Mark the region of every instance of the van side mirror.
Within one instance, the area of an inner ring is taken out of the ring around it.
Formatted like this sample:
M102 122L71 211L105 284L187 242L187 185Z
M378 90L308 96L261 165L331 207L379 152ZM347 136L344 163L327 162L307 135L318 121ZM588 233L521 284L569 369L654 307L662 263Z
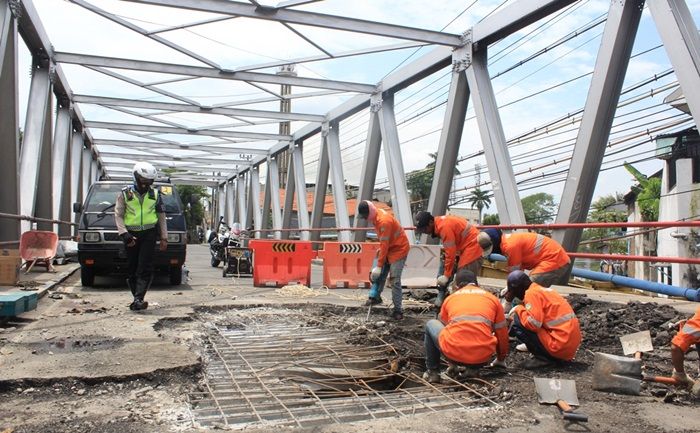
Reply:
M73 212L76 213L80 213L83 211L83 207L82 203L76 202L77 203L73 203Z

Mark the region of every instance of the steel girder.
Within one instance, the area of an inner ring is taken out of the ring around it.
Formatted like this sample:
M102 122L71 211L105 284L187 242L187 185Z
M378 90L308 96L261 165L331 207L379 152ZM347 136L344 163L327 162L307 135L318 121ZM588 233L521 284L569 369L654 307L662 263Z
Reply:
M494 195L502 224L525 224L525 219L516 182L494 93L487 67L487 56L486 49L471 53L471 65L466 70L469 87L472 94L478 124Z
M52 171L53 159L53 149L52 144L53 130L51 122L53 108L53 100L49 94L49 99L46 105L44 115L45 122L41 137L40 153L33 157L40 159L37 161L38 171L37 182L35 186L36 193L35 197L34 216L46 219L53 219L53 213L52 197L53 189L53 175ZM54 231L54 226L52 223L38 222L36 227L40 230Z
M240 222L241 224L245 224L246 213L247 209L246 196L246 178L244 174L241 174L236 177L236 207L234 210L234 218L235 222Z
M319 161L317 167L317 174L315 186L311 217L311 227L315 229L320 229L322 225L329 174L329 154L326 150L327 146L327 136L329 132L329 126L327 123L323 125L321 146L319 152ZM313 241L319 241L321 237L321 231L315 231L310 233L310 239Z
M52 174L52 189L53 219L67 221L71 220L69 191L70 191L70 171L69 167L70 157L72 129L72 123L68 101L65 101L66 105L59 107L56 119L56 125L53 139L52 160L51 170ZM70 227L62 224L58 226L59 235L66 236L70 235Z
M203 129L192 129L173 127L151 125L125 124L109 122L87 121L84 125L89 128L106 129L118 131L138 131L171 134L194 135L201 136L222 137L243 138L253 140L281 140L290 139L290 136L277 134L229 131L223 131Z
M649 0L649 9L656 25L667 53L675 72L696 125L700 125L700 37L697 26L684 0Z
M380 106L374 105L370 110L366 144L361 172L357 203L364 200L372 200L381 149L381 129L377 112ZM355 208L355 217L353 223L354 228L362 228L367 227L367 220L359 218ZM354 233L354 242L362 242L366 240L366 231L361 230Z
M69 201L71 208L68 212L72 212L72 203L83 203L85 192L81 192L82 166L82 158L84 143L82 134L76 132L72 134L70 156L70 196ZM74 217L69 219L73 220L77 223L79 219L79 214L76 213ZM77 227L74 227L73 235L77 235L78 231Z
M403 227L408 227L413 226L413 219L410 208L410 199L406 185L405 174L401 153L399 140L394 111L394 97L391 93L383 96L379 95L377 99L373 100L373 104L379 104L380 106L378 113L379 122L384 148L384 153L388 174L391 191L392 206L395 214L398 220ZM410 231L406 233L411 244L415 243L415 236L414 232Z
M236 72L212 68L146 61L98 56L60 52L55 52L53 56L54 61L61 64L74 64L84 66L133 70L167 74L250 82L254 82L280 85L285 84L295 86L333 90L338 90L346 92L369 93L375 91L376 85L302 77L288 77L272 74L242 71Z
M260 202L260 190L259 167L255 166L250 170L251 178L250 183L249 200L251 207L249 210L249 214L252 219L253 227L256 232L256 237L259 237L259 231L262 227L262 218ZM247 229L249 226L243 228Z
M468 60L470 56L469 47L463 47L456 50L453 54L453 67L442 131L440 136L433 181L427 210L434 215L442 215L446 212L448 201L458 157L458 153L463 132L469 97L469 90L465 71L468 66ZM431 239L423 238L432 243L438 239Z
M296 187L294 175L294 161L292 155L296 148L295 143L286 143L289 150L288 155L288 165L285 194L285 200L282 217L282 228L291 228L292 215L293 211L294 196ZM289 239L290 235L290 231L285 231L281 233L281 239Z
M178 149L200 151L207 151L213 153L221 152L219 153L231 154L235 153L247 155L267 155L267 150L259 149L253 149L241 147L235 147L231 148L209 144L199 143L193 143L183 144L167 142L151 142L141 141L119 140L113 140L95 139L93 144L98 145L120 146L126 149L131 148L142 148L155 147L159 149ZM226 145L235 143L217 142L216 144Z
M7 0L0 0L0 95L0 112L3 116L0 120L0 173L0 212L20 215L19 176L19 131L17 58L18 54L17 45L17 30L16 21L12 14ZM19 239L21 233L19 220L0 218L0 241L15 241Z
M83 203L87 196L89 189L91 176L92 160L92 152L88 149L84 148L82 152L81 179L81 183L82 199Z
M302 146L298 144L292 151L290 155L293 161L294 171L294 179L297 202L297 215L300 229L306 229L310 228L309 217L309 212L307 202L306 186L304 168ZM301 240L310 240L310 231L300 231L299 236Z
M339 126L337 122L330 122L329 125L328 133L324 139L325 143L325 153L327 151L330 168L331 184L333 189L333 193L336 227L342 228L346 228L350 227L347 205L344 176L339 138ZM340 231L337 239L341 242L350 242L351 238L351 232L347 231Z
M232 224L234 221L235 191L235 184L232 182L227 182L225 185L225 194L224 219L228 225Z
M643 0L631 0L623 2L611 2L605 27L574 149L556 220L556 223L577 223L586 221L609 136L642 12ZM582 230L554 230L553 237L568 251L577 251Z
M279 230L282 228L282 214L280 201L279 182L279 172L277 160L273 157L269 157L267 161L267 175L265 197L263 207L262 224L262 228L269 228L268 218L271 219L273 230ZM276 231L272 233L274 239L281 239L281 231ZM255 237L261 237L258 232Z
M226 0L126 0L131 2L180 8L267 20L272 20L290 24L298 24L328 28L424 42L441 45L456 46L461 44L460 36L452 34L370 21L303 11L270 8Z
M49 71L47 67L36 65L33 69L31 84L24 130L23 142L19 160L20 214L28 216L35 216L36 203L40 169L40 159L42 155L44 132L47 122L46 112L50 123L51 116L50 107L50 86ZM28 222L22 222L22 232L28 230L31 226ZM49 165L51 160L49 156ZM49 209L49 218L51 213Z

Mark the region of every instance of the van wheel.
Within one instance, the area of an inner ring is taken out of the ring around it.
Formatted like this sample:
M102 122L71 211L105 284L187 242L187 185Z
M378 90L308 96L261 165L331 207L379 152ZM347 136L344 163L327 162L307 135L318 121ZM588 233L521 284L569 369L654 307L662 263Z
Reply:
M221 261L213 256L211 258L211 266L214 267L218 267Z
M169 276L170 284L173 285L180 285L182 282L182 268L183 267L180 266L176 267L171 267L170 270Z
M82 286L88 287L92 287L94 285L94 281L95 275L94 269L83 266L81 266L81 282Z

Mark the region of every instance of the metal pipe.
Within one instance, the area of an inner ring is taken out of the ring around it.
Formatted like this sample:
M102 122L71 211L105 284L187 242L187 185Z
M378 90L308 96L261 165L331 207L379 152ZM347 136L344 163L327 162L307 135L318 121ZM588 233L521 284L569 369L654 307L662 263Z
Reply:
M589 279L597 281L603 281L610 282L617 285L673 296L681 297L696 302L700 301L700 290L696 289L686 288L641 280L633 278L578 268L572 269L572 276Z
M695 264L700 264L700 259L695 258L671 257L643 256L632 255L610 254L580 253L567 253L570 257L575 258L604 259L614 260L629 261L655 262L670 263Z

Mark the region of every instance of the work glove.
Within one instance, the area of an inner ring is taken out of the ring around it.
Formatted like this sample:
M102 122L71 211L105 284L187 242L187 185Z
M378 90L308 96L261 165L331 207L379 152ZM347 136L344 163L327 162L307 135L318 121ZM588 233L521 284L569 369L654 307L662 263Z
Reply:
M449 282L449 278L445 275L440 275L442 276L438 277L436 283L438 287L442 288L446 288Z
M127 232L125 233L120 234L120 236L122 240L127 247L132 247L135 245L136 237Z
M691 390L695 384L695 382L684 372L679 372L674 369L672 376L677 382L677 386Z
M370 275L370 279L372 283L376 282L378 279L381 273L381 268L379 267L375 267L371 270Z
M501 368L506 369L507 367L507 365L505 359L503 360L494 359L496 360L492 361L489 365L489 367L496 368Z

